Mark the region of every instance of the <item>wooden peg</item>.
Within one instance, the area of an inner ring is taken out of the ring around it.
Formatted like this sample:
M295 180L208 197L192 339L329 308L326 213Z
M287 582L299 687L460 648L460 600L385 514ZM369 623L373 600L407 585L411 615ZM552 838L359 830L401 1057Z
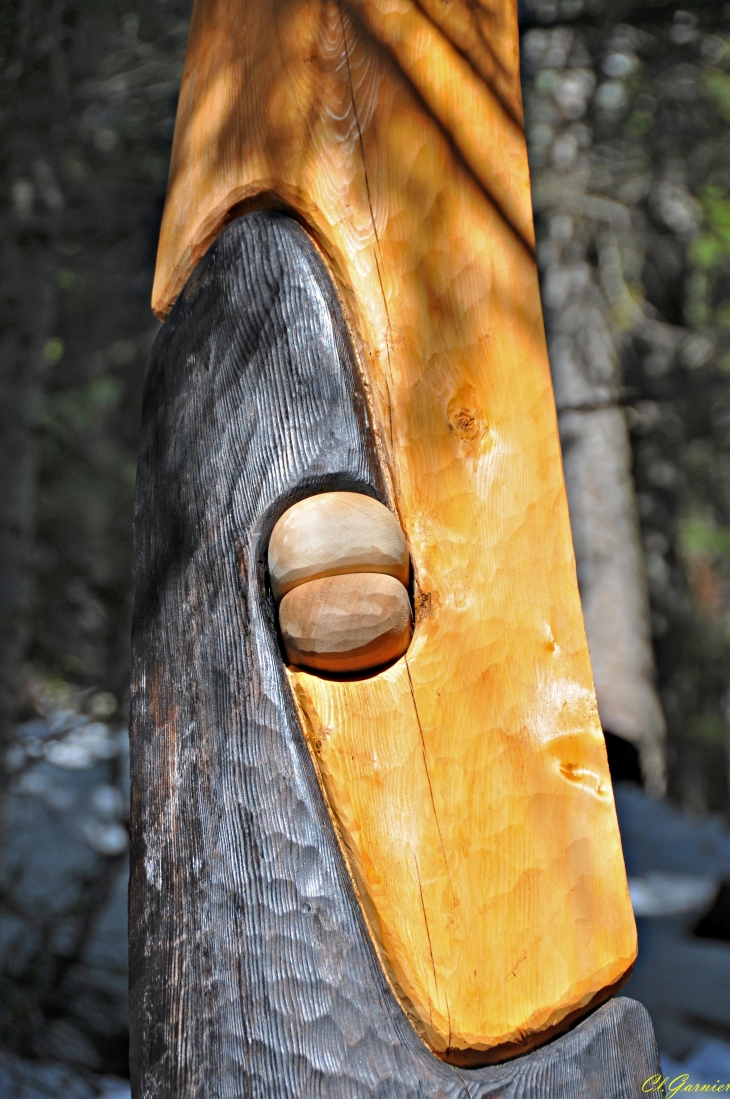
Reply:
M411 637L410 604L406 588L395 577L374 573L358 573L325 577L298 586L283 597L279 609L281 630L288 663L322 671L337 673L365 671L393 661L406 651Z
M404 536L398 520L383 504L369 496L352 492L328 492L306 498L287 510L274 527L269 544L268 559L272 590L277 601L298 585L322 577L352 573L378 573L390 575L407 587L409 578L409 557Z

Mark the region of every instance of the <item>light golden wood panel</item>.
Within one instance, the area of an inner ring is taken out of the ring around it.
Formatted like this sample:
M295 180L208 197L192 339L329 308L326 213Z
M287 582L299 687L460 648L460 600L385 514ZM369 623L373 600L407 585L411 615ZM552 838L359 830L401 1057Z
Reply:
M511 0L265 0L197 0L192 23L154 291L156 312L165 314L194 265L230 215L263 206L287 208L307 226L328 262L352 330L394 507L409 540L420 619L407 657L370 681L338 683L291 673L326 791L378 949L415 1027L441 1055L498 1059L549 1034L620 980L633 962L636 941L579 603L534 259L527 162L520 124L516 14Z
M634 942L626 911L615 892L622 875L622 859L600 733L585 734L594 723L592 698L569 685L569 714L564 712L561 685L545 685L554 698L536 697L531 731L516 747L502 731L490 727L489 691L455 669L456 660L422 665L419 656L426 641L422 633L407 657L372 681L332 683L303 672L289 673L324 784L330 795L357 886L387 971L415 1025L437 1052L467 1048L502 1055L528 1046L572 1012L589 1004L632 963ZM459 722L456 730L445 729L439 712L423 713L426 699L449 692L449 716ZM434 676L426 686L411 677L415 670ZM462 659L480 661L476 653L460 647Z

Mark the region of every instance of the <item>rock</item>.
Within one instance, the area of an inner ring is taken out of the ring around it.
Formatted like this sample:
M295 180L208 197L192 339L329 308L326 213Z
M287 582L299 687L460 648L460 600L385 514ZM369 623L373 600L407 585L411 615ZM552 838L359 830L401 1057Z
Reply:
M77 1069L109 1069L123 1076L127 1071L127 874L128 739L125 731L70 710L57 711L19 727L9 755L13 773L7 812L8 841L0 865L0 1044L16 1052L54 1059ZM76 1094L62 1089L43 1094Z

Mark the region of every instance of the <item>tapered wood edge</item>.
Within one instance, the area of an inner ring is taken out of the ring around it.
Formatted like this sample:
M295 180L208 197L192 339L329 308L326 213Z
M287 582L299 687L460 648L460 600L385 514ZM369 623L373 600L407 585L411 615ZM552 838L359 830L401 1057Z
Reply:
M248 214L258 212L283 214L298 223L316 243L316 238L312 226L297 207L295 195L288 201L275 188L267 189L258 182L252 186L245 186L231 190L222 202L212 210L191 235L189 244L176 266L172 270L172 276L160 290L154 285L151 303L152 311L160 321L164 321L169 314L194 270L224 230L235 221ZM156 267L159 267L164 238L160 237Z
M572 1030L603 1005L615 997L631 976L635 964L635 960L618 981L595 994L586 1004L577 1008L551 1027L527 1036L524 1041L516 1043L506 1043L487 1050L466 1049L449 1051L443 1054L435 1054L442 1060L452 1065L464 1068L478 1068L503 1063L523 1056L549 1043Z

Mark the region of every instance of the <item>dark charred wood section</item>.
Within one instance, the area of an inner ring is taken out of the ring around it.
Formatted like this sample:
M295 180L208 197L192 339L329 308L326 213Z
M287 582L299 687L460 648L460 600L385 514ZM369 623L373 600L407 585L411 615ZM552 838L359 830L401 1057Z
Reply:
M383 484L367 420L366 406L344 322L325 268L302 227L282 215L255 213L230 224L202 260L157 338L147 373L137 497L132 749L131 1008L134 1099L346 1099L385 1097L436 1099L565 1099L626 1099L659 1069L651 1024L643 1008L626 998L611 1001L561 1039L506 1065L469 1071L444 1064L422 1044L390 990L364 925L294 710L281 658L265 567L268 536L280 513L306 494L328 489L364 491L383 499Z

